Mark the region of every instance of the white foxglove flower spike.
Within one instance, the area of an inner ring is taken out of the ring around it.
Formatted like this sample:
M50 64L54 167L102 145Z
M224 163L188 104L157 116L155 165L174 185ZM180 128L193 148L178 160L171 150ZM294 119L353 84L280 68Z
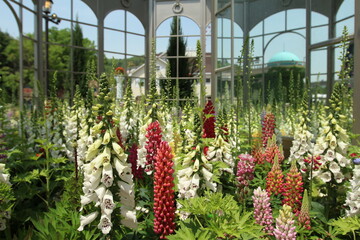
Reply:
M106 163L105 165L104 163L102 174L101 182L107 187L108 187L112 186L114 178L113 175L113 169L110 163Z
M87 225L94 221L98 215L98 212L93 212L88 215L84 216L80 216L80 225L78 229L76 230L80 231L83 231L85 225Z

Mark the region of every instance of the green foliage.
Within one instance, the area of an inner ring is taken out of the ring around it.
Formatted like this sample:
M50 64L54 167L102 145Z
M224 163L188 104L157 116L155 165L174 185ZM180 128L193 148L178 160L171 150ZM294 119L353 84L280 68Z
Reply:
M35 219L31 219L31 221L34 226L34 239L45 240L53 239L56 240L61 240L65 239L70 240L80 239L87 240L95 240L100 238L101 234L97 230L97 228L93 228L92 230L77 231L78 226L80 226L80 215L78 211L75 211L69 202L62 201L57 203L54 208L50 208L49 211L39 216Z
M5 217L1 215L5 213L6 212L10 212L13 205L13 202L15 199L13 191L11 185L5 183L0 181L0 218Z
M328 225L336 227L334 228L334 232L337 234L335 235L346 235L351 232L356 240L356 236L359 236L360 230L360 220L358 216L356 216L352 217L340 218L336 220L333 219L329 221Z
M188 220L181 224L179 230L177 230L175 235L169 237L169 239L216 239L213 237L222 238L231 238L235 237L239 239L258 239L265 234L261 231L262 227L253 223L254 221L251 216L253 212L247 212L243 210L233 198L233 196L228 194L205 192L204 196L185 200L179 200L179 202L182 206L181 211L187 212L191 213Z
M302 92L304 88L304 84L303 80L305 76L305 67L292 66L290 67L271 67L265 75L265 83L268 88L274 91L273 96L276 100L280 100L281 97L285 102L289 102L293 98L297 99L302 97ZM272 94L270 94L268 92L266 102L270 103L268 96ZM279 74L281 74L281 84L280 86L279 79Z

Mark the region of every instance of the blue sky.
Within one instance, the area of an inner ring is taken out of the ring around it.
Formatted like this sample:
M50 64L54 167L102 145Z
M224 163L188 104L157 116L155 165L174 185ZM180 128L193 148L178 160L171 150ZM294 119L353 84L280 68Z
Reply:
M305 40L301 36L294 34L288 33L279 36L272 41L267 48L264 57L266 63L276 52L284 51L289 51L297 55L301 60L305 59ZM11 12L4 2L0 1L0 30L7 32L13 36L18 37L18 29L14 18ZM105 30L105 50L123 52L125 49L124 33ZM80 22L85 22L97 25L95 14L80 0L74 0L74 18L78 18ZM130 54L139 55L144 55L144 37L129 34L127 41L127 49ZM284 11L271 16L265 20L265 32L272 32L284 29ZM301 9L297 9L288 11L288 28L305 26L305 10ZM105 20L105 26L125 30L124 17L124 11L116 11L109 14ZM71 0L54 0L52 12L63 18L71 18L70 6ZM312 53L312 73L326 72L326 64L317 64L326 62L326 58L325 51L316 51ZM182 17L183 35L199 35L200 31L196 23L187 17ZM345 0L338 13L336 19L338 20L354 14L354 0ZM131 14L128 14L127 26L127 30L137 33L144 34L144 29L139 20ZM322 41L327 39L327 28L317 28L312 30L312 43ZM24 33L34 32L33 22L33 14L24 10ZM95 42L97 46L97 31L96 27L81 25L84 36ZM354 20L350 19L336 25L336 35L340 36L344 25L347 25L350 33L354 33ZM163 22L156 31L158 36L169 35L171 18ZM312 26L327 23L327 18L317 13L312 13ZM168 38L157 38L157 52L165 51L168 43ZM261 56L262 39L259 37L254 39L255 46L254 53L255 56ZM187 37L188 49L195 49L197 41L200 37ZM254 36L260 34L262 30L262 23L254 27L250 34ZM239 55L242 43L240 39L235 42L235 55ZM63 21L56 27L61 28L70 28L70 22ZM23 0L24 4L32 9L32 0ZM239 27L235 27L235 34L240 36L242 32ZM113 56L119 58L123 58L123 55L109 54L108 52L107 57ZM265 41L269 40L273 35L265 37ZM303 29L299 34L306 34ZM210 45L210 37L206 43ZM337 69L340 62L336 61ZM55 26L50 22L50 27ZM339 55L338 49L335 56ZM12 4L17 11L16 5ZM207 51L211 49L208 45Z

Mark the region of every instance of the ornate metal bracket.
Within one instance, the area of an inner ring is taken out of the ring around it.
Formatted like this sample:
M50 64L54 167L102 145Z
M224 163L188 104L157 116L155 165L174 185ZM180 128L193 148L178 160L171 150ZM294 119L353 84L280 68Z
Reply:
M121 4L126 8L129 8L131 6L132 2L132 0L121 0Z
M175 2L172 9L175 14L180 14L183 10L183 5L177 1L176 4Z
M282 5L285 7L289 6L291 4L292 0L282 0Z

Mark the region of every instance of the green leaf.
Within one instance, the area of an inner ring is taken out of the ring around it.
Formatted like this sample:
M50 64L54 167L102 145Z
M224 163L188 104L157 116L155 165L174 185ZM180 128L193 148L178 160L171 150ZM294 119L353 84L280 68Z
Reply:
M328 225L333 226L335 227L335 231L340 233L341 235L345 235L351 232L354 232L360 230L360 221L359 217L355 216L356 217L352 217L340 218L336 220L332 219L329 221Z

